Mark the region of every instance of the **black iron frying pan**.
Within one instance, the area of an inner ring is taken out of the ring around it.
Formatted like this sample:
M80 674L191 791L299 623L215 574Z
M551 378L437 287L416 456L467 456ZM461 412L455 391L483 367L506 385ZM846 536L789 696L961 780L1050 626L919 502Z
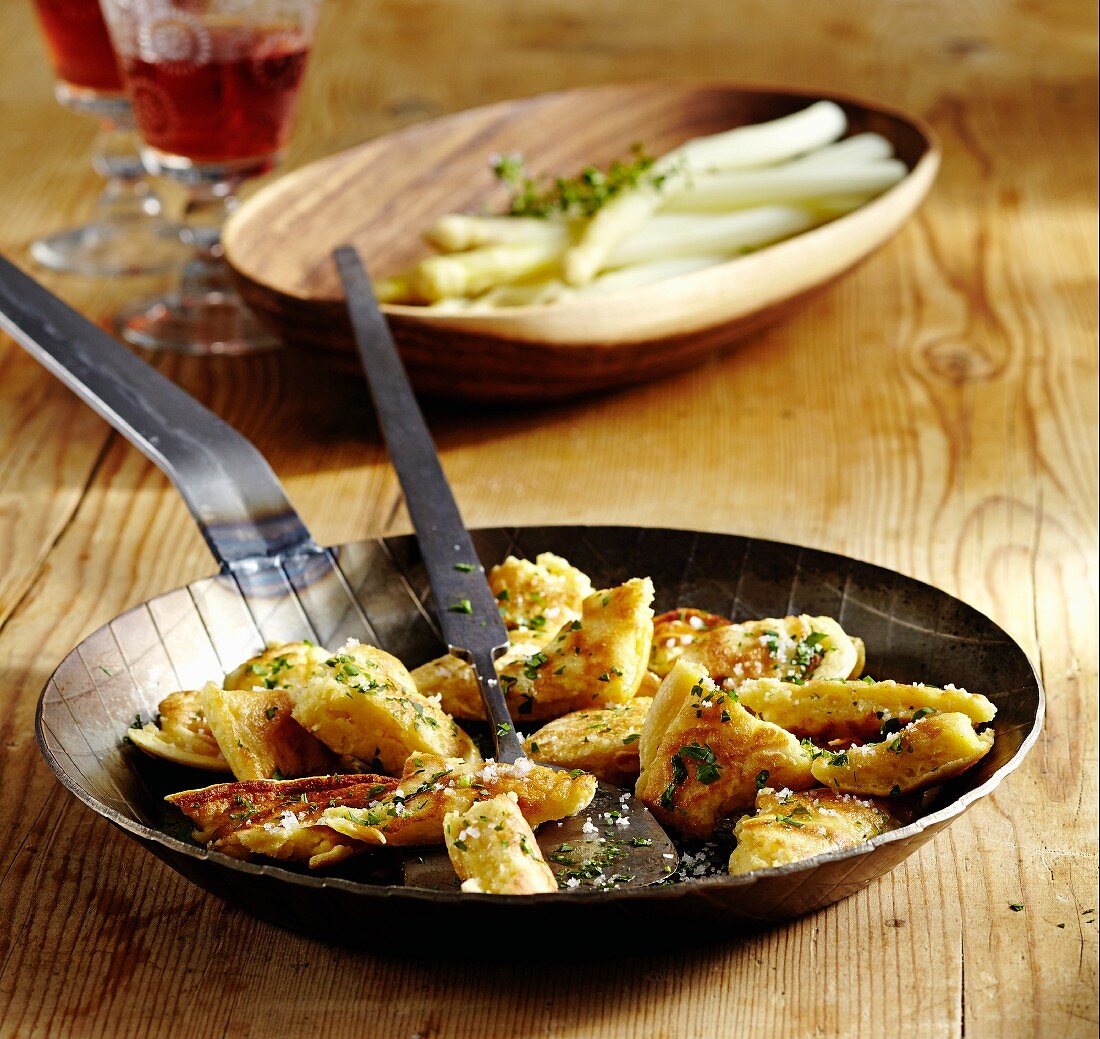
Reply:
M658 611L688 604L739 619L801 612L833 616L868 645L868 670L877 677L954 684L985 693L998 705L995 749L974 769L939 789L914 823L856 847L755 874L710 877L657 887L508 898L404 888L362 858L324 876L273 863L238 861L191 844L165 813L163 794L206 782L194 773L145 758L121 739L136 715L149 719L167 692L194 687L226 671L271 641L307 638L332 646L350 637L377 643L413 666L444 651L428 606L428 581L412 536L367 540L324 549L313 541L268 465L244 437L0 257L0 326L158 465L181 491L220 566L219 573L133 607L90 635L62 661L41 695L36 716L37 741L60 782L81 801L202 888L268 921L325 940L388 951L407 945L423 950L425 934L498 936L520 926L542 950L592 945L593 936L608 935L608 953L656 949L710 935L799 916L851 895L898 864L996 786L1019 765L1040 731L1045 706L1041 684L1023 650L989 618L944 592L896 572L830 553L770 541L686 530L566 526L486 529L472 533L475 547L486 566L512 553L558 552L589 573L599 587L648 573L656 583ZM453 944L456 958L469 952L464 940Z

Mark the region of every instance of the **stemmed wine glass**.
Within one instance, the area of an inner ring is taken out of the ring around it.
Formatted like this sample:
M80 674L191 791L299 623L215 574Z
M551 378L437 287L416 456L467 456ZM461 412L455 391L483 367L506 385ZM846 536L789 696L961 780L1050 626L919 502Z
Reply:
M279 345L262 327L233 288L220 243L220 230L244 181L270 171L279 160L286 143L321 0L101 0L143 141L142 156L150 171L177 180L189 189L184 237L196 250L177 291L132 305L119 316L119 330L126 340L142 347L196 354L242 354Z
M93 166L108 182L98 199L94 219L87 224L37 239L31 245L31 254L39 263L52 269L96 276L151 273L170 269L182 263L187 253L179 238L179 228L163 219L161 202L149 186L134 141L132 116L98 0L33 0L56 76L55 96L67 109L97 117L102 125L93 156Z

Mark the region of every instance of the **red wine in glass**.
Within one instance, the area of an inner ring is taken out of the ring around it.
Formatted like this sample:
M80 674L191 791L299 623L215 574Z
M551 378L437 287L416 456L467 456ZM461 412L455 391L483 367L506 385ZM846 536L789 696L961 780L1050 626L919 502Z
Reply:
M245 353L278 345L278 341L263 328L236 291L220 242L220 228L235 205L241 184L274 168L287 142L322 0L101 0L143 141L142 155L149 169L187 187L185 237L196 249L176 290L131 305L119 317L119 329L125 340L142 347L203 355Z
M108 32L98 0L34 0L36 11L57 78L67 85L84 90L121 94L123 86Z
M193 163L233 162L270 157L267 165L272 165L286 143L309 48L301 35L277 26L224 25L210 26L199 53L190 52L180 61L147 60L138 54L127 55L123 60L136 118L146 144L161 153L183 157Z
M98 276L149 273L168 270L180 264L185 253L177 227L164 220L160 201L145 180L145 171L134 145L131 108L124 93L121 74L99 0L34 0L34 7L56 77L55 96L67 109L95 117L101 125L92 161L96 171L108 179L97 200L92 221L37 238L31 244L31 255L42 265L55 270Z

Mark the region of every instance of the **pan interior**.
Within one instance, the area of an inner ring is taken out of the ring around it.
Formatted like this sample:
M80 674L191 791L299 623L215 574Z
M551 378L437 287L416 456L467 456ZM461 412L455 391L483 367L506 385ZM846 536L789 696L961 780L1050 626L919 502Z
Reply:
M347 543L298 567L261 569L246 578L221 575L192 583L125 612L85 639L61 664L43 692L39 707L39 738L48 760L66 786L95 810L144 840L184 839L189 829L162 801L165 794L217 780L146 757L121 739L129 725L155 716L158 703L172 691L202 687L273 641L308 639L334 648L350 637L377 644L413 667L445 651L432 618L427 578L412 536ZM867 644L867 672L880 679L955 685L986 694L998 707L995 748L976 768L939 789L924 807L927 814L952 805L1020 759L1041 721L1042 690L1026 655L1000 628L973 608L937 589L886 569L816 550L736 536L666 529L558 526L474 531L472 537L487 567L511 554L530 557L546 550L560 554L589 574L598 588L648 574L655 582L657 612L690 605L739 620L796 613L831 616ZM400 884L399 863L380 854L352 860L326 875L375 886Z

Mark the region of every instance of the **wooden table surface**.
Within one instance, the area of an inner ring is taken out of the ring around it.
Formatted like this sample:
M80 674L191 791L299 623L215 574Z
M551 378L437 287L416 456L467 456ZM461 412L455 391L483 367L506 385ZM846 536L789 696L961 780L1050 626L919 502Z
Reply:
M924 115L942 136L946 156L939 182L918 218L883 252L765 336L674 380L563 406L472 414L436 406L428 416L471 525L581 521L694 527L778 538L851 554L932 582L991 614L1040 665L1050 701L1046 731L1020 772L938 838L869 890L814 916L748 939L717 941L684 955L632 957L609 936L606 961L538 967L481 965L475 936L434 935L466 963L426 965L327 948L253 920L193 887L65 794L38 755L31 726L35 700L53 667L78 640L128 606L210 572L212 563L183 506L162 475L6 340L0 350L0 1035L142 1036L591 1037L1090 1036L1097 1022L1097 521L1095 5L1077 0L832 0L699 0L678 4L648 0L328 0L290 162L298 164L414 120L494 100L577 84L649 78L725 78L862 92ZM158 365L260 445L320 541L339 542L408 528L377 434L357 418L360 389L287 354L247 360L160 360ZM0 7L6 58L0 66L0 250L25 262L30 238L83 217L98 187L86 163L93 127L57 108L27 3ZM157 282L47 276L45 282L97 320Z

